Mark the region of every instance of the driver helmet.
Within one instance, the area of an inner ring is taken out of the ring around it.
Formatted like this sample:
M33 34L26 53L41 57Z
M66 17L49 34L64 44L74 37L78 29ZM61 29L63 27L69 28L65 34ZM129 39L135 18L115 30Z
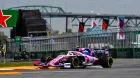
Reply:
M80 46L76 46L76 48L80 48Z
M80 46L76 46L76 51L79 51Z
M74 52L70 52L72 51L68 52L67 56L68 55L74 55Z

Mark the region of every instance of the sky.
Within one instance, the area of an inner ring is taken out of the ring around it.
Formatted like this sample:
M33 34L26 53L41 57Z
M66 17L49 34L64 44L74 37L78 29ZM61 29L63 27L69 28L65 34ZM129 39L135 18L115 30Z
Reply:
M0 0L0 9L5 9L11 7L21 6L26 5L42 5L55 6L62 7L64 11L68 12L79 13L91 13L91 11L95 12L95 13L112 14L135 14L140 15L139 6L140 8L139 2L140 4L140 0ZM51 27L55 30L59 30L61 32L65 31L65 19L61 18L53 18L51 23ZM0 30L5 32L6 33L4 34L9 36L9 30L10 32L9 28L4 29L2 27ZM77 27L72 29L74 30L72 31L77 31Z

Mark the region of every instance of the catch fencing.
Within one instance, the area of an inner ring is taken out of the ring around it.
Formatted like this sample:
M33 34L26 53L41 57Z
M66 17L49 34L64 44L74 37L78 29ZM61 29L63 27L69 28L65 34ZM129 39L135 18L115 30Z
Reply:
M108 49L125 48L140 48L140 27L127 27L122 30L122 33L119 32L121 31L117 28L113 29L109 29L105 31L98 30L90 32L84 32L80 33L76 32L58 35L54 35L41 37L24 37L22 38L22 42L15 42L15 39L11 39L7 44L7 51L8 53L21 52L25 51L28 52L39 52L50 51L67 50L71 50L77 46L88 48ZM123 34L123 39L122 36L119 35Z

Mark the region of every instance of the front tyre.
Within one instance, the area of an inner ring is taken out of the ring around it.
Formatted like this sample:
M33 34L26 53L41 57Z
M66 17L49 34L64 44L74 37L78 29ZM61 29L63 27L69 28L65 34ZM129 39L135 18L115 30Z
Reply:
M72 57L71 60L71 68L78 68L79 66L80 61L79 60L77 57Z
M47 56L46 59L47 62L49 62L53 59L52 56Z

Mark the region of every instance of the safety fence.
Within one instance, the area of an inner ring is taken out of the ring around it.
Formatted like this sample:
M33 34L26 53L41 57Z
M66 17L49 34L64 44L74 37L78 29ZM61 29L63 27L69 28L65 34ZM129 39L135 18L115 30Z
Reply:
M111 53L111 56L114 58L140 58L140 48L118 48L116 49L110 49ZM40 59L42 55L45 55L55 57L58 55L63 54L67 54L67 51L69 50L61 50L57 51L50 51L36 52L30 52L30 54L24 54L27 55L31 55L29 56L30 58L31 59ZM18 52L10 53L10 52L6 54L6 58L14 58L14 60L19 60L25 58L21 52L16 53Z
M54 51L55 53L58 52L58 53L62 50L68 51L66 50L71 50L77 46L77 45L81 47L90 48L107 49L111 49L113 57L120 58L132 57L136 58L140 58L140 49L139 51L140 45L140 27L127 27L122 30L121 29L121 34L120 31L118 28L113 29L109 29L105 31L98 30L90 32L86 32L78 33L79 32L73 33L63 34L59 35L55 35L40 37L24 37L20 39L22 40L18 42L14 40L16 39L11 39L7 44L7 57L13 57L14 54L16 54L26 51L24 52L28 52L29 54L33 53L37 59L41 54L45 52L50 52L51 50L52 54ZM132 55L130 56L126 55L128 54Z

